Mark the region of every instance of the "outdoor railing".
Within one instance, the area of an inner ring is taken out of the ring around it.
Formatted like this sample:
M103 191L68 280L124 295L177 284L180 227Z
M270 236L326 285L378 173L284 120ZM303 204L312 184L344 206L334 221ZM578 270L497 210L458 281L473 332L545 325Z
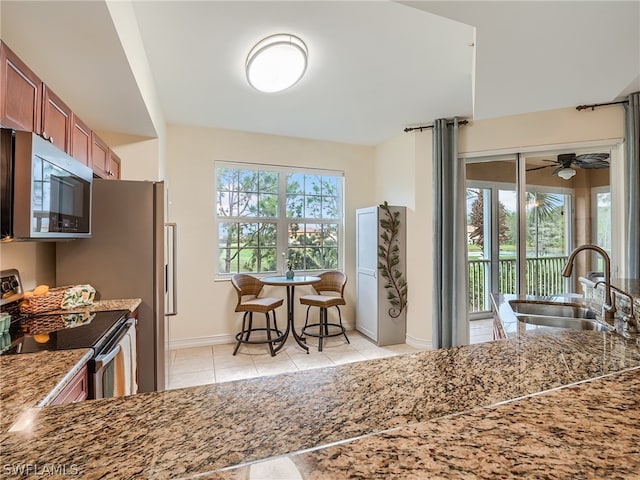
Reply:
M538 257L526 259L526 294L535 295L551 295L565 292L565 280L561 273L567 259L566 255L555 257ZM491 290L490 275L490 260L480 259L482 260L469 260L469 313L485 312L491 310L490 297ZM507 294L516 292L516 259L500 259L499 264L499 282L498 291Z

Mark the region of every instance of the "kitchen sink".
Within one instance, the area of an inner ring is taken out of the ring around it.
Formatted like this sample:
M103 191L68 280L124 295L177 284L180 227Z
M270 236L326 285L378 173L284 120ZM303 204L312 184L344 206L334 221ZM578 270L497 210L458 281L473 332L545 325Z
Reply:
M578 305L538 302L531 302L514 300L509 302L514 313L519 314L524 314L548 317L560 317L574 319L596 319L596 313L592 310L583 306Z
M611 331L611 328L598 322L582 318L576 318L530 315L519 315L518 320L523 323L545 327L564 328L583 330L606 331Z

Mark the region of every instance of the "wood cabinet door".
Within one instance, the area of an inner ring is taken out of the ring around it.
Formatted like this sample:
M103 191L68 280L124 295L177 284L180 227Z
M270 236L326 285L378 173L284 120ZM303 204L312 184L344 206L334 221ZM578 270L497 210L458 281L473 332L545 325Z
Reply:
M109 155L109 148L93 131L92 133L91 163L94 173L101 178L109 178L108 174L110 158Z
M111 150L109 150L110 161L108 174L110 179L120 179L121 177L120 171L121 167L121 161L119 157Z
M82 401L87 399L88 395L88 369L86 363L81 369L51 402L50 405L57 405Z
M42 92L42 82L4 43L0 42L0 124L4 127L33 132L39 134L41 133Z
M77 116L72 115L71 147L71 151L70 153L72 157L91 168L92 132Z
M43 84L42 134L44 138L66 153L71 153L71 148L72 112L52 90Z

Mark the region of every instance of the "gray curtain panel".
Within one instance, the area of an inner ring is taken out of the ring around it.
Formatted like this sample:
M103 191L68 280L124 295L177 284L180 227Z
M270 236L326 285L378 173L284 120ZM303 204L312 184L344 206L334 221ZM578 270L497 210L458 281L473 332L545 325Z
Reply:
M627 276L631 278L640 278L640 92L635 92L628 97L628 102L625 106L625 122L626 130L625 134L626 150L627 189L628 223L626 244L627 248L628 269Z
M468 343L468 276L466 234L466 208L465 163L458 158L457 142L458 138L458 120L439 119L435 121L433 130L434 216L434 267L433 344L434 348L447 348Z

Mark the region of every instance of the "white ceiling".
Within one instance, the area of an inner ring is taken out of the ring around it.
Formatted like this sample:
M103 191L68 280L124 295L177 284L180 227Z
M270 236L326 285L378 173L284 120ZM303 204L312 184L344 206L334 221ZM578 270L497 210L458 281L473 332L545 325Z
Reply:
M458 116L478 119L612 101L640 89L640 1L534 2L435 2L335 1L299 2L133 1L133 8L163 114L168 123L207 126L367 145L374 145L401 133L406 126L432 122L436 118ZM1 1L1 38L94 129L154 137L155 129L106 4L102 0L78 2ZM244 61L252 45L267 35L284 32L297 34L309 47L309 68L304 78L290 90L276 94L260 94L249 87L244 76Z

